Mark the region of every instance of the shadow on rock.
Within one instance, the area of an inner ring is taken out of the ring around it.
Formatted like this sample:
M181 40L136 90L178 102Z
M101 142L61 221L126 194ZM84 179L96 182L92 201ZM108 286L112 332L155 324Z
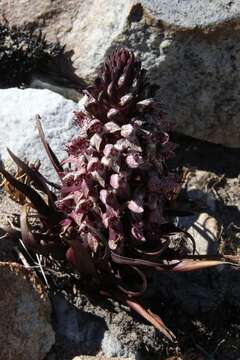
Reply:
M176 157L173 161L174 164L197 168L198 170L202 170L206 171L213 172L218 175L223 175L228 178L232 178L237 177L240 173L240 162L236 160L240 158L240 144L238 148L226 148L225 146L219 145L204 141L202 141L186 136L175 133L173 135L173 139L178 145L176 153Z
M98 353L101 348L101 344L107 327L105 321L97 315L80 310L68 302L62 294L57 294L52 299L54 314L54 326L56 334L56 341L55 348L57 348L58 353L61 354L61 359L70 360L75 356L85 354L94 355Z
M63 53L57 57L50 63L41 68L42 75L48 76L49 80L54 81L57 85L62 86L74 88L77 90L83 89L86 85L84 81L76 75L76 70L74 67L72 59L74 55L74 50L68 51L63 51Z

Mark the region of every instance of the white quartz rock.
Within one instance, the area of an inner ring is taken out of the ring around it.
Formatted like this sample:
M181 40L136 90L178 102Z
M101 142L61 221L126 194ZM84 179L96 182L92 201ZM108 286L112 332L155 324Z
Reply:
M6 150L8 146L20 158L32 161L40 159L42 172L48 175L54 173L45 151L39 137L36 127L36 117L38 114L41 118L44 131L49 142L56 155L61 159L66 156L65 147L66 142L71 139L77 130L73 123L73 112L79 110L79 105L73 101L65 99L64 97L48 90L9 88L11 89L0 89L0 155L3 162L7 164L10 158Z

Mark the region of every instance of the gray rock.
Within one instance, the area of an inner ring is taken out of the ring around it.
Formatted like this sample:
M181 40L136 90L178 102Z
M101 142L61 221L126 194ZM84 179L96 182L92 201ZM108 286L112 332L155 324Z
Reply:
M209 188L209 184L218 181L215 179L218 179L216 173L209 171L202 170L196 169L191 169L185 185L185 189L189 200L198 204L202 210L200 211L205 211L210 213L215 216L217 215L218 206L217 201L216 194Z
M115 357L136 359L141 359L141 351L146 348L151 355L158 354L164 347L166 341L160 333L150 325L134 319L134 315L124 307L113 301L107 301L103 298L89 298L78 290L70 304L62 295L58 295L53 298L56 338L56 343L55 350L57 355L67 359L71 357L83 355L94 355L99 352L108 358Z
M46 76L34 75L31 80L29 87L35 89L47 89L51 91L59 94L68 99L72 100L76 102L80 100L82 98L82 94L77 89L68 87L66 86L61 86L47 77Z
M156 18L160 19L169 25L177 26L181 28L191 29L200 28L207 28L214 27L219 24L234 20L238 21L240 14L239 1L235 0L231 1L227 0L173 0L170 2L167 0L142 0L141 2L143 6L154 14Z
M17 359L22 360L37 359L42 360L51 348L55 341L55 335L51 325L51 306L47 296L42 285L35 275L31 271L27 270L22 266L16 263L1 263L0 264L0 331L1 359Z
M67 141L70 140L76 131L76 129L73 124L73 112L79 109L79 105L70 100L67 100L60 95L48 90L27 89L23 90L15 88L0 90L0 152L2 160L7 164L10 157L5 149L8 147L17 155L23 159L25 158L32 162L39 159L41 162L41 169L44 174L55 174L41 142L35 124L36 115L40 115L46 136L50 144L57 156L61 159L67 155L64 147Z
M79 354L95 354L101 347L101 342L105 332L106 328L105 321L97 316L88 312L80 311L74 306L67 302L63 296L59 294L53 298L53 304L55 315L55 328L57 340L61 342L63 341L71 347L74 347L76 352Z
M111 357L111 358L99 355L95 356L88 356L82 355L84 356L78 356L71 360L119 360L122 358ZM130 359L125 359L128 360L134 360L129 358Z
M240 298L239 285L240 274L235 267L230 268L229 265L221 265L215 268L211 268L187 273L166 273L154 274L154 280L152 286L155 292L155 295L162 299L167 303L182 309L186 316L192 316L196 314L200 314L215 310L225 302L238 307L240 306ZM199 216L185 217L178 219L178 226L186 230L191 234L195 241L197 255L209 255L214 257L219 253L220 245L220 225L214 217L202 212ZM192 251L192 244L187 244L187 250Z
M167 114L168 118L176 124L176 130L187 135L212 142L234 147L240 147L239 123L240 119L240 59L239 55L240 45L239 19L240 15L239 0L171 0L143 0L136 2L121 0L117 1L95 0L84 2L73 0L67 2L63 0L53 1L46 0L39 2L15 0L8 1L2 1L1 12L11 25L27 25L29 21L45 32L48 40L59 40L70 56L72 63L71 67L62 64L61 71L67 76L71 77L74 68L76 74L87 82L91 82L95 76L106 55L119 46L127 46L140 56L144 66L148 71L151 82L157 89L156 94Z
M183 317L187 318L198 314L200 315L215 310L223 304L227 293L227 285L230 278L227 271L220 271L223 269L212 269L201 270L190 273L171 273L155 274L155 278L153 284L154 289L159 299L164 299L165 303L171 306L171 308L176 308L181 311Z
M220 226L215 218L206 213L202 213L196 216L183 217L178 220L178 226L183 229L187 230L190 235L191 235L195 241L196 250L196 254L203 255L213 255L211 256L217 255L219 249L220 241ZM192 247L192 245L188 244Z

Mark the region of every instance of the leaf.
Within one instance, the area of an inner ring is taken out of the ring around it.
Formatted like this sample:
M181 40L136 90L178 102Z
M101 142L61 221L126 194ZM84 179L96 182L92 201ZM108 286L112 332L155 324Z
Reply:
M120 185L121 177L119 174L112 174L110 178L110 182L111 186L115 189L118 189Z
M110 109L107 114L107 118L111 121L114 121L120 123L124 121L124 116L120 110L115 108L110 108Z
M94 179L96 179L96 180L100 185L100 186L104 188L105 186L105 181L104 177L99 174L98 172L94 172L93 175Z
M101 160L101 163L106 167L110 167L110 165L112 161L110 157L103 156Z
M28 218L28 205L24 205L22 209L22 211L20 215L20 226L22 238L22 243L27 246L26 247L30 248L36 252L46 256L52 255L55 259L59 260L63 260L66 250L65 246L61 243L60 245L59 242L55 243L54 241L49 241L47 242L43 240L39 240L39 237L44 236L42 235L34 236L31 231L29 226L27 216Z
M147 280L146 276L143 271L142 272L139 268L132 266L131 265L129 270L128 269L127 267L122 268L124 269L126 273L128 278L129 278L129 271L134 270L138 275L140 279L140 282L136 281L138 287L140 287L139 285L141 284L141 289L137 291L134 291L126 288L126 286L124 283L126 280L123 278L121 282L123 283L121 286L119 280L118 283L118 287L122 292L126 294L130 297L137 297L142 295L146 292L147 288ZM121 273L121 268L117 270Z
M136 143L132 142L125 138L121 138L115 143L114 148L119 151L121 152L125 150L130 150L135 153L139 152L140 154L142 151L142 150L141 146L137 145Z
M126 162L129 167L133 169L138 168L143 162L142 156L141 156L138 154L131 154L126 157Z
M100 161L97 157L93 157L88 161L87 170L87 171L91 172L98 171L102 171L103 169L103 163L102 165Z
M136 104L137 110L140 112L144 112L150 109L150 107L151 109L154 103L154 100L151 98L147 99L145 99L141 101Z
M108 244L110 249L112 250L116 250L121 239L121 237L119 233L114 229L110 227L109 228L108 233L109 231Z
M109 167L117 173L120 171L120 167L119 160L115 158L115 159L113 158L110 162L109 166L111 166Z
M89 249L82 244L80 239L76 240L71 240L67 242L71 245L70 246L66 253L66 258L74 268L76 268L80 273L92 278L97 276L97 275L94 264L90 256Z
M121 97L120 102L120 106L124 107L127 106L132 105L134 99L134 95L132 93L128 93L130 94L127 94Z
M88 245L92 252L96 253L99 245L99 241L96 236L95 236L89 232L87 235L87 241Z
M102 125L101 121L97 119L92 119L94 120L91 120L87 127L87 131L91 134L97 133L101 133L102 129Z
M110 133L113 133L121 130L121 129L118 124L115 124L117 123L110 121L112 122L105 123L104 128L104 130Z
M144 309L139 303L127 299L126 302L129 307L140 315L155 327L164 335L171 341L175 341L176 339L175 335L167 327L159 316L153 313L149 310Z
M90 191L90 187L88 183L84 178L81 183L81 188L82 192L86 199L88 196Z
M104 205L107 205L107 199L108 193L106 189L102 189L101 191L100 189L100 200L102 201Z
M117 97L117 92L118 90L116 85L114 81L112 81L109 85L107 89L107 92L109 96L113 102L116 101Z
M137 201L132 200L128 202L128 206L129 210L130 210L135 213L138 213L139 214L144 212L144 209L142 205L143 204L137 203Z
M121 136L125 137L126 138L130 137L133 133L134 131L134 127L130 124L125 124L127 125L123 125L121 128Z
M144 241L145 243L146 239L144 235L143 228L143 223L141 222L134 224L131 229L131 233L135 239L139 241Z
M173 263L163 264L156 262L142 259L138 259L130 258L117 254L112 251L111 254L112 261L118 264L123 264L137 266L142 266L154 268L155 270L163 272L187 272L204 269L211 267L214 267L220 265L237 265L233 263L223 260L224 257L220 258L216 260L200 260L196 255L197 260L175 260L178 262Z
M29 247L37 249L38 248L38 244L36 240L31 232L29 228L28 219L27 220L28 214L28 206L26 205L24 205L21 212L20 217L20 225L22 240L25 245Z
M150 323L171 341L175 341L176 339L175 335L167 327L159 316L153 313L149 310L146 310L142 305L137 302L133 301L129 299L124 295L115 291L111 294L112 293L102 290L100 290L100 294L109 297L114 297L120 302L127 305L128 307L136 312L146 320Z
M63 169L60 163L50 146L45 137L41 123L40 118L41 120L40 116L37 116L36 123L37 128L39 133L40 138L45 149L52 164L58 175L59 175L59 173L63 172Z
M13 176L0 166L0 171L4 176L15 188L21 192L30 200L32 204L39 213L43 217L52 219L56 217L56 213L53 213L53 212L38 193L34 189L27 185L19 181L13 177Z
M93 208L93 201L89 198L87 199L83 199L78 202L76 206L75 211L77 213L85 213L89 211L89 210Z
M13 153L12 153L10 149L6 148L9 154L17 165L25 172L34 183L38 189L44 192L44 193L48 195L49 202L54 210L56 210L56 207L53 199L55 196L50 190L47 185L44 179L38 171L39 170L34 170L25 163L20 159Z
M224 264L227 264L227 262L222 260L181 260L176 264L172 264L161 266L157 266L155 269L159 271L181 272L187 272L199 270L204 269L211 267L213 267Z
M90 142L91 146L95 147L98 152L100 151L100 147L102 143L102 137L98 134L96 133L91 137Z
M111 155L113 156L117 154L118 152L114 147L112 144L106 144L103 150L103 155L104 153L105 157L110 157Z

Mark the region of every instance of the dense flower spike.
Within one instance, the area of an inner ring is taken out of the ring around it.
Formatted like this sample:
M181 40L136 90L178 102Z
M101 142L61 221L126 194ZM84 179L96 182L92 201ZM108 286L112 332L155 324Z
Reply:
M80 237L84 228L83 224L91 223L92 219L98 219L97 229L105 236L109 249L120 253L130 251L131 247L136 248L143 246L136 229L141 224L142 237L153 247L162 247L161 226L168 221L163 215L164 206L171 198L171 194L179 188L180 178L166 170L165 160L173 154L173 147L169 141L169 137L161 125L161 115L157 106L152 99L144 99L145 81L145 72L141 67L140 62L136 60L134 54L125 49L119 49L110 56L105 63L102 76L96 79L95 86L90 87L84 92L87 96L86 111L75 114L75 120L80 132L67 146L69 157L65 162L69 162L71 170L66 170L63 179L63 193L58 205L75 219L78 213L82 212L81 226L78 230ZM101 241L96 235L96 241L95 252L101 245ZM76 196L80 189L82 195ZM69 193L72 198L69 202ZM70 178L72 183L69 187Z
M185 241L195 242L190 235L171 224L169 214L177 214L171 206L181 188L181 177L167 169L166 160L174 155L175 145L169 141L168 131L170 127L153 99L145 97L147 84L145 78L145 72L132 52L125 49L118 49L106 60L101 76L95 80L95 85L84 90L86 97L85 111L75 113L75 121L77 128L77 135L65 146L68 156L60 164L45 137L38 118L38 126L40 137L53 165L62 183L56 186L45 179L38 171L37 167L27 165L10 152L19 169L15 178L4 169L0 169L5 178L5 187L10 190L12 196L24 203L21 224L22 239L25 245L40 253L49 253L61 260L68 260L73 267L80 272L82 283L93 284L102 294L114 296L138 312L172 340L174 337L157 316L145 310L130 298L142 295L146 289L150 269L157 271L188 271L218 265L221 261L206 261L181 260L186 252ZM29 207L36 208L42 223L42 234L30 229L27 219ZM174 259L180 260L173 264Z

